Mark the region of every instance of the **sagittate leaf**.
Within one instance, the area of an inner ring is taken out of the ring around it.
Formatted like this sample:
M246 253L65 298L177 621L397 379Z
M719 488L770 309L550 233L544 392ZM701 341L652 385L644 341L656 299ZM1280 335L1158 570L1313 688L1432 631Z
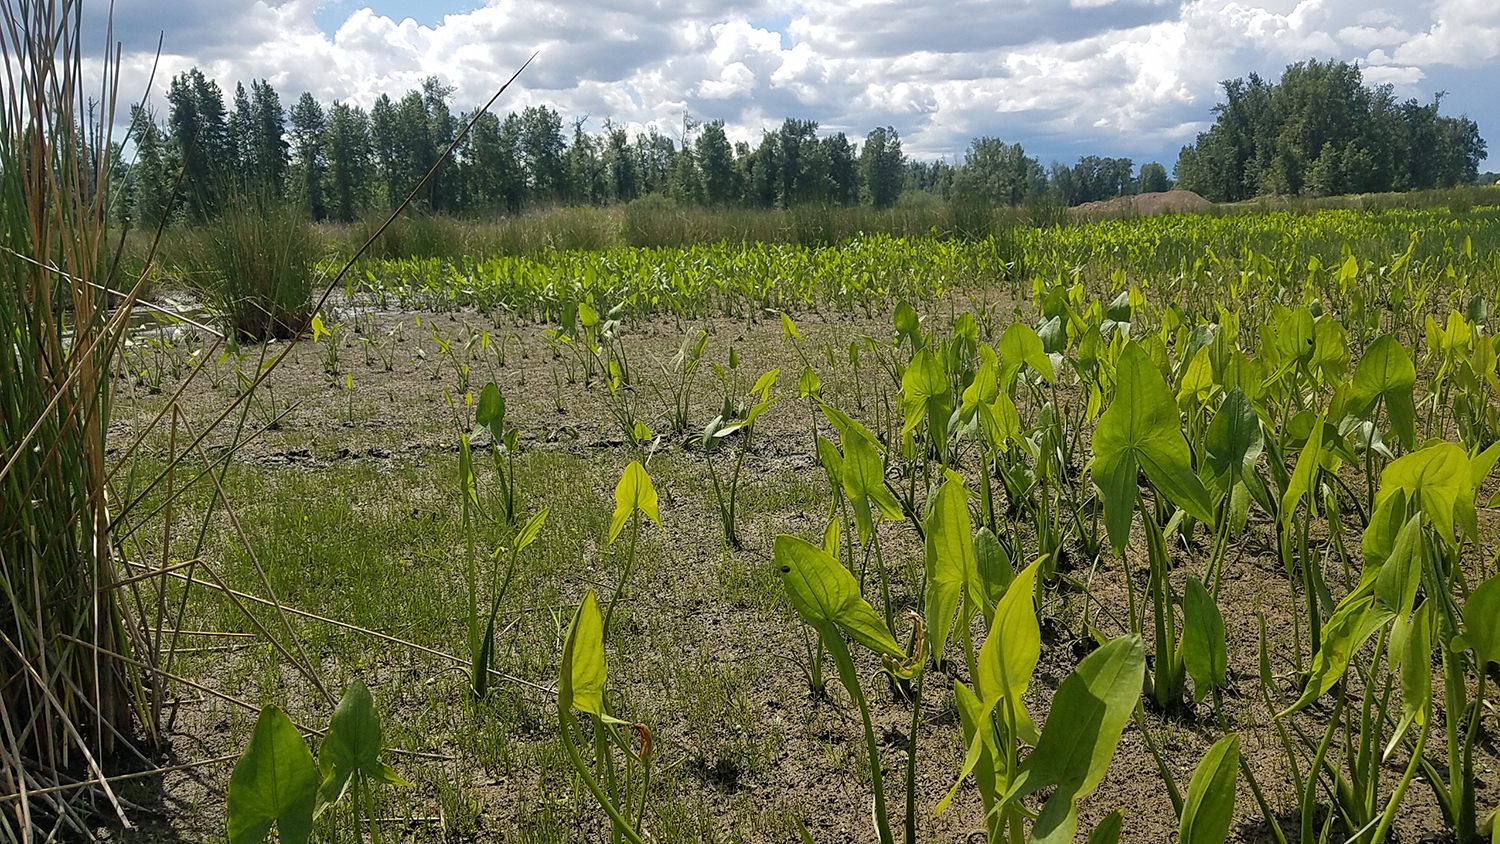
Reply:
M1220 612L1212 597L1198 578L1189 574L1184 596L1184 627L1181 642L1183 657L1189 675L1193 678L1195 702L1200 701L1213 687L1227 685L1227 651L1224 623Z
M611 521L609 536L609 543L613 543L625 525L632 513L638 510L661 526L657 493L647 472L638 461L633 461L625 470L615 490L616 505Z
M564 709L571 708L598 716L604 716L603 697L607 671L603 641L603 620L594 590L590 588L581 601L569 628L565 641L559 676L559 703Z
M991 606L997 604L1015 577L1010 557L993 532L987 527L983 527L975 534L974 545L979 577L987 604Z
M231 774L227 802L229 844L261 844L274 823L281 844L302 844L310 838L319 782L318 773L312 755L298 730L278 707L268 706L261 711L249 744Z
M874 651L904 661L907 655L898 644L880 616L861 595L857 581L845 567L819 547L794 536L782 535L775 539L774 558L791 602L803 620L821 632L833 632L830 627L840 628L852 638Z
M1091 439L1095 461L1094 476L1104 495L1106 529L1112 544L1119 553L1126 547L1135 502L1137 468L1142 469L1157 489L1193 517L1211 525L1214 520L1207 491L1192 470L1191 454L1181 429L1177 406L1158 370L1144 349L1132 341L1123 348L1117 368L1117 386L1114 401L1101 417Z
M946 425L952 413L951 390L943 356L925 348L916 353L902 376L902 400L905 416L903 433L912 431L925 418L928 422L928 435L941 447L946 441Z
M1439 442L1393 461L1382 470L1379 499L1398 490L1405 492L1409 503L1420 507L1440 535L1451 544L1454 540L1453 525L1458 520L1469 532L1475 520L1472 481L1472 467L1467 453L1460 447L1448 442Z
M1077 800L1091 793L1104 778L1122 732L1140 696L1145 669L1144 645L1138 633L1115 638L1084 658L1058 688L1036 748L1023 763L1017 778L1006 797L1007 801L1053 786Z
M967 501L968 494L960 481L947 480L940 488L926 522L925 539L926 583L924 626L933 657L940 659L944 652L953 623L966 592L973 594L972 603L976 609L981 600L978 568Z
M1230 733L1214 744L1197 767L1191 779L1180 819L1179 844L1224 844L1232 820L1240 754L1238 734Z
M1380 337L1368 347L1355 369L1353 380L1353 401L1349 409L1350 413L1357 416L1367 416L1382 397L1392 425L1404 448L1411 449L1415 438L1415 408L1413 398L1416 371L1408 353L1395 334L1387 334Z
M998 350L1002 363L1000 379L1002 389L1009 392L1014 385L1022 366L1029 365L1049 382L1054 378L1054 368L1041 339L1035 330L1017 321L1007 328L1002 337Z
M383 746L382 726L371 694L362 681L356 680L345 692L331 717L329 730L319 748L318 767L321 778L318 797L324 805L335 803L342 797L352 779L357 775L365 777L369 781L401 785L411 785L378 758Z

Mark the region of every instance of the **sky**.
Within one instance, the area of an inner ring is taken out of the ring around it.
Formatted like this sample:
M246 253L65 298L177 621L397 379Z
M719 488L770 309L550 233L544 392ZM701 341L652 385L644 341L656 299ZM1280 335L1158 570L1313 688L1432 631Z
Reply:
M637 130L650 126L680 141L685 117L725 120L731 139L753 142L787 117L819 121L821 133L842 131L858 143L875 126L894 126L909 157L958 160L974 137L991 136L1018 143L1045 162L1095 154L1174 164L1179 149L1209 127L1223 80L1255 73L1274 80L1288 63L1312 58L1358 61L1367 83L1391 83L1399 96L1427 101L1443 92L1443 114L1470 116L1490 142L1489 170L1500 164L1500 0L775 0L240 0L115 0L114 35L124 48L120 98L135 102L150 90L149 102L163 115L169 77L196 65L231 94L236 81L268 78L288 108L306 90L326 105L338 99L368 107L383 92L396 98L432 75L453 87L456 110L480 104L534 51L538 58L495 106L501 114L540 104L559 111L569 132L576 118L596 132L608 121ZM109 0L85 0L85 15L101 22Z

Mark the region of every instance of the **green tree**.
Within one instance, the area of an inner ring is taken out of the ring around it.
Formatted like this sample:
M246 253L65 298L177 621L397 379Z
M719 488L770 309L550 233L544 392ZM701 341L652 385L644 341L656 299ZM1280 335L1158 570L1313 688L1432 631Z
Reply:
M604 205L610 194L608 174L598 140L582 130L584 119L575 120L573 141L564 154L570 200L579 204Z
M906 164L899 136L894 128L888 126L874 129L867 136L860 157L860 170L868 201L876 207L883 208L893 205L903 189L906 175Z
M1005 206L1018 206L1045 190L1046 177L1037 160L1026 155L1020 144L1007 144L997 138L983 137L974 140L969 147L962 165L954 176L953 195L955 200L967 205L982 207Z
M304 91L291 111L291 133L298 196L304 208L316 222L327 218L323 184L326 167L323 136L326 126L326 117L322 108L310 93Z
M625 128L606 120L605 125L605 139L604 160L613 199L620 202L628 202L634 200L640 193L639 166L627 132Z
M357 106L335 102L329 110L326 130L323 135L323 150L327 165L328 211L331 218L342 222L353 222L369 207L372 182L372 150L368 116Z
M1139 177L1139 193L1155 193L1169 191L1172 186L1165 167L1157 162L1150 162L1142 166Z
M825 200L845 207L857 203L860 199L862 181L856 149L842 131L820 139L819 145L823 157L828 163L828 194Z
M544 106L532 106L525 109L519 117L520 147L527 181L529 201L540 204L560 202L566 197L567 175L563 157L566 145L562 132L562 123L558 113Z
M177 177L177 165L173 160L167 141L151 112L139 103L132 107L129 135L135 142L136 158L129 170L128 180L131 215L136 226L153 229L169 218L173 208L173 190Z
M230 137L222 94L218 85L206 77L195 67L171 80L167 97L171 107L169 120L173 150L183 170L184 202L189 221L196 223L207 222L217 217L232 168L237 162L237 152Z
M728 205L738 201L740 194L733 149L724 131L724 121L714 120L704 125L702 132L696 140L694 146L697 161L702 177L705 199L710 205L721 206Z

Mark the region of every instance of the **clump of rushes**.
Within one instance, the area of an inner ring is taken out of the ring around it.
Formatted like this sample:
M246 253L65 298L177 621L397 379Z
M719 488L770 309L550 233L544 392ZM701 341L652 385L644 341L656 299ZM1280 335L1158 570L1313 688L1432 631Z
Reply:
M0 62L6 67L0 109L0 322L6 337L0 344L0 586L0 710L6 714L0 757L7 793L27 795L6 808L8 834L25 839L87 834L74 793L36 792L61 781L97 782L100 805L125 818L100 766L141 726L149 741L156 727L150 710L153 695L124 654L141 652L140 626L121 596L119 551L110 531L122 503L109 488L106 443L113 394L110 367L144 282L136 280L112 313L104 289L111 287L111 246L106 243L113 158L110 131L118 61L106 62L99 89L85 94L81 3L65 0L7 3L0 4Z
M227 328L241 341L254 342L292 338L308 321L314 266L324 247L311 224L298 209L280 200L240 198L231 199L224 213L200 237L190 261L200 293L220 311Z

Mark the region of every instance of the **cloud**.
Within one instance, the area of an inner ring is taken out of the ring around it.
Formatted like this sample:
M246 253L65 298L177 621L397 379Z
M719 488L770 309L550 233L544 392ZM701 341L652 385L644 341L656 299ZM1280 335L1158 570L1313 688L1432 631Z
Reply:
M323 101L348 100L368 107L381 92L399 96L433 74L455 88L454 104L462 109L483 101L535 49L541 55L498 108L511 111L542 103L597 130L606 118L635 130L651 126L672 137L680 133L683 114L726 121L732 139L751 141L787 116L820 121L825 131L844 131L857 141L875 126L894 125L911 154L956 156L980 134L1021 141L1031 152L1067 159L1089 152L1172 162L1178 148L1209 124L1222 80L1254 72L1274 79L1287 63L1309 58L1359 60L1370 83L1392 83L1401 96L1432 97L1433 71L1442 65L1444 85L1459 100L1477 103L1500 62L1500 4L1487 0L1005 0L744 0L727 4L702 0L494 0L474 10L454 9L430 26L379 14L350 0L336 8L349 10L335 31L324 32L313 19L326 0L135 0L116 9L116 36L127 44L123 89L132 97L145 86L159 30L167 33L154 91L159 109L169 76L197 64L230 91L235 81L268 77L288 104L305 89ZM1500 103L1468 110L1484 131L1500 124ZM108 0L86 0L88 13L100 10Z

